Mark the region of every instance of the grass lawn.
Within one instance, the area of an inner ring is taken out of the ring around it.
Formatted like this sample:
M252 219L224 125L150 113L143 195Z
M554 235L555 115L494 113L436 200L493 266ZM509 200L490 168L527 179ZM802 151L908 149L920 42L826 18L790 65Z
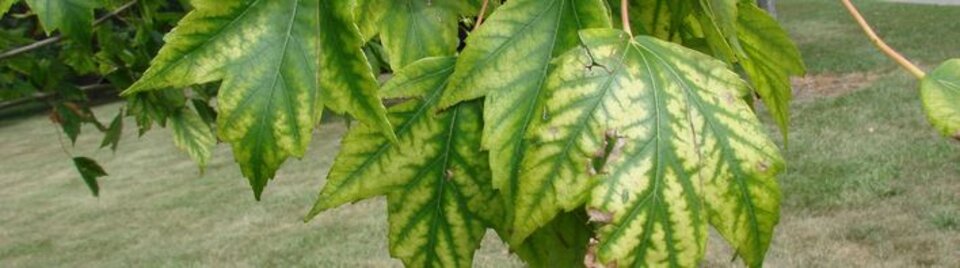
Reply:
M168 130L158 129L138 138L130 120L117 153L97 149L101 136L88 127L75 146L66 146L71 154L95 157L112 176L101 179L101 197L92 199L58 141L59 132L43 115L0 120L0 258L0 267L243 266L278 266L369 267L400 266L399 262L389 257L386 242L386 209L384 199L366 201L327 212L305 225L300 219L309 208L338 147L337 143L345 128L340 122L323 125L304 160L288 162L267 188L262 202L255 202L226 145L218 146L214 159L202 174L185 155L174 147ZM960 155L960 144L939 137L924 119L917 96L916 83L871 48L836 0L780 0L780 17L799 44L812 73L798 81L798 100L794 103L789 146L785 151L789 169L779 178L784 194L783 215L767 260L769 267L960 267ZM960 57L960 8L857 1L882 36L889 36L890 44L927 67L951 57ZM480 267L521 266L491 234L474 261ZM714 238L707 253L706 267L738 266L731 262L731 250ZM114 104L95 108L102 121L112 117L119 107ZM779 137L771 124L771 136Z

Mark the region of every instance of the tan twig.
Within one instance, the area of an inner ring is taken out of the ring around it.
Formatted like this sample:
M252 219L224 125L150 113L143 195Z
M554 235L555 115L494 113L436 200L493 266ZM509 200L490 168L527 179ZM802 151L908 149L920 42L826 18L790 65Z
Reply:
M902 67L919 79L923 79L926 74L918 67L888 45L879 37L857 9L849 0L840 0L852 16L857 22L875 46L890 58L896 62Z
M474 26L473 30L475 30L483 23L488 6L489 2L489 0L484 0L482 3L481 9L480 9L477 20Z
M621 17L623 25L623 30L627 32L632 39L633 35L632 30L630 25L629 10L629 0L621 0Z

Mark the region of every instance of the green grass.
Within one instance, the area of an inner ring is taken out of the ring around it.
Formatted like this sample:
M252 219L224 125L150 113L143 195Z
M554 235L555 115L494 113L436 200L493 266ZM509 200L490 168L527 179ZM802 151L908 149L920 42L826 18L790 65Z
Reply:
M838 0L779 0L778 10L781 19L798 44L810 71L814 73L832 72L837 73L885 70L897 67L893 62L886 58L875 49ZM907 57L927 66L940 64L943 60L953 57L960 57L960 18L960 8L929 5L914 5L894 3L875 0L854 0L853 2L882 38Z
M233 162L228 145L219 146L214 159L202 175L188 158L174 147L168 130L155 130L138 139L129 121L118 153L96 149L101 136L88 127L75 146L68 148L73 154L94 156L112 176L101 179L101 198L92 198L57 141L58 132L42 115L30 118L0 121L0 145L3 149L0 201L0 266L107 266L111 267L208 265L217 266L398 266L398 262L389 257L386 245L386 208L382 199L362 202L325 213L306 225L301 218L309 208L338 147L338 137L345 131L341 123L328 123L318 135L305 159L288 163L269 186L262 202L254 202L251 190ZM476 262L480 266L516 264L497 241L488 239ZM95 109L103 117L117 111L117 104Z
M205 173L200 173L189 159L174 147L167 130L157 129L138 139L130 120L117 154L96 148L102 135L87 127L76 146L67 148L73 154L95 157L112 175L101 180L101 198L92 198L57 141L58 132L43 115L0 119L0 267L96 266L100 267L155 266L282 266L363 267L400 266L399 262L389 257L386 242L386 208L381 198L332 210L305 224L300 220L312 202L335 153L344 125L330 121L322 127L303 161L290 160L266 189L263 202L254 202L249 187L231 158L229 146L220 145ZM794 103L789 148L784 151L789 167L779 180L783 191L783 215L767 260L769 267L904 267L927 266L960 267L960 147L958 143L939 137L925 121L918 102L915 82L876 52L834 0L780 0L781 18L799 42L812 73L872 72L881 77L852 92L806 97ZM952 56L960 58L960 8L909 5L856 1L892 45L929 67ZM483 267L520 266L493 235L487 237L475 263ZM715 236L707 253L706 267L730 267L731 250ZM94 109L101 118L109 118L118 105L107 105Z

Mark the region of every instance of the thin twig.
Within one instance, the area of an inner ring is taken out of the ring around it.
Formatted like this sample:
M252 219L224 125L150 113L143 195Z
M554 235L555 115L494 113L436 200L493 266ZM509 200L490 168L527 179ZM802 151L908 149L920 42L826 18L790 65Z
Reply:
M2 60L45 47L60 42L63 38L61 34L56 36L50 37L27 45L9 50L0 54L0 60ZM134 0L127 3L110 13L99 18L93 23L93 27L97 26L127 10L136 5L138 1Z
M630 25L629 12L629 0L621 0L621 17L623 26L623 30L627 32L630 37L633 38L633 35L632 30Z
M48 92L44 93L36 93L30 96L12 100L3 102L0 102L0 111L13 107L25 104L39 101L43 101L54 97L58 95L58 92ZM79 86L80 91L86 94L93 92L101 91L109 89L114 89L115 87L109 84L93 84L95 85Z
M489 0L484 0L482 3L481 9L480 9L477 20L472 31L474 31L483 23L488 6L489 2Z
M923 79L926 75L922 70L884 42L875 32L853 4L848 0L841 0L841 1L852 16L857 22L869 38L871 42L890 58L896 62L902 67L919 79Z

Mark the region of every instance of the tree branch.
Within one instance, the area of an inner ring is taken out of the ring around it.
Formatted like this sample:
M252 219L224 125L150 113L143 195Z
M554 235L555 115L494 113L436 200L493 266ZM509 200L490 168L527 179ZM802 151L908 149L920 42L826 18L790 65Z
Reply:
M623 26L623 30L627 32L630 37L633 38L633 35L632 30L630 25L629 10L629 0L621 0L621 17Z
M893 60L917 78L922 80L926 74L918 67L888 45L879 37L853 4L848 0L841 0L841 1L851 15L857 22L875 46Z
M477 20L474 26L472 31L475 30L483 23L488 6L489 2L489 0L484 0L482 3L481 9L480 9Z
M12 100L3 102L0 102L0 111L13 107L33 102L46 100L54 97L58 95L58 92L47 92L45 93L36 93L30 96ZM114 85L106 84L95 84L93 85L82 86L78 88L86 94L88 93L106 90L115 89Z
M63 38L61 34L32 43L28 45L0 53L0 60L6 59L41 48L60 42ZM131 8L137 4L138 0L134 0L125 4L114 11L97 19L93 24L92 27L97 26L110 19Z

